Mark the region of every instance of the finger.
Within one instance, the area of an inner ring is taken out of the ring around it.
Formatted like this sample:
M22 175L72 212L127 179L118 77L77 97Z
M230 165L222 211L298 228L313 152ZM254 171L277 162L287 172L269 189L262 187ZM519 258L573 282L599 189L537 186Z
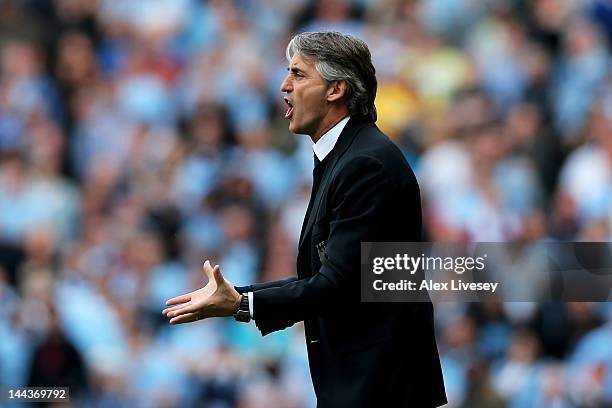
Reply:
M177 310L184 306L185 306L185 304L181 304L179 305L164 309L162 312L163 315L167 315L167 313Z
M188 304L189 302L180 304L170 307L165 308L163 311L165 313L170 312L168 311L173 311L181 308Z
M167 317L174 317L188 313L196 312L199 310L204 310L208 306L206 305L197 305L192 303L188 303L188 304L182 306L174 310L167 313Z
M224 278L220 270L220 265L216 265L213 270L213 276L217 285L218 286L219 286L224 283Z
M166 301L166 305L168 306L183 303L189 302L191 299L191 293L187 293L189 294L184 294L170 299Z
M213 278L213 270L212 266L209 261L210 260L206 260L203 265L203 270L209 281L210 281L215 278Z
M199 320L198 314L196 313L189 313L183 315L172 318L169 322L169 323L173 325L178 324L193 322L194 321Z

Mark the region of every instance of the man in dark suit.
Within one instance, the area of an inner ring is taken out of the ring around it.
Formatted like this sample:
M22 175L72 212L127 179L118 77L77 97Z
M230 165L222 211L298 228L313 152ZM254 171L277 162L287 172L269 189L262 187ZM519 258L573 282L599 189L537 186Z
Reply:
M312 138L315 162L313 190L300 236L296 278L235 288L222 276L219 265L213 267L207 260L203 268L210 282L201 289L169 300L163 314L171 318L170 324L183 323L214 316L234 316L238 321L249 321L252 317L263 335L288 327L299 321L304 321L310 368L319 407L434 407L447 403L433 328L433 308L431 303L360 303L360 243L382 241L420 241L422 225L419 188L414 174L400 151L375 125L376 115L374 104L377 84L369 50L364 42L351 36L327 32L298 34L287 47L288 74L281 87L288 107L285 116L293 133L307 134Z

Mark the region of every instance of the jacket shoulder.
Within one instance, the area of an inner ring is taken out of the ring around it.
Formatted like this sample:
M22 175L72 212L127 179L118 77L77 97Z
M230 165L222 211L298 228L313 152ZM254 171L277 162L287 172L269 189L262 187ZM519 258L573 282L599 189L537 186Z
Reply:
M410 179L416 182L414 174L403 153L397 145L372 122L362 128L356 135L351 145L341 159L338 167L345 171L350 170L354 170L358 167L364 166L371 169L377 166L388 174L391 179L397 182L401 179Z

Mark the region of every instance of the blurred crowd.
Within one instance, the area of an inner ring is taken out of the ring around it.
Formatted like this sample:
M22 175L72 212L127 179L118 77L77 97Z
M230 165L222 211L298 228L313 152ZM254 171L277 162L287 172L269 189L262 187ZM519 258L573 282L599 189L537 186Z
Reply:
M295 274L297 240L310 193L312 170L311 139L288 133L280 84L286 73L285 47L294 32L332 30L357 35L369 44L378 76L378 125L398 144L415 170L422 190L426 240L439 241L533 242L546 239L570 241L612 241L612 1L604 0L35 0L0 0L0 386L70 386L73 407L187 407L294 408L315 406L301 325L262 338L255 328L226 318L170 327L161 314L165 300L205 284L201 265L206 258L220 264L225 277L237 286ZM438 339L450 407L574 408L612 406L612 306L606 303L529 303L435 304Z

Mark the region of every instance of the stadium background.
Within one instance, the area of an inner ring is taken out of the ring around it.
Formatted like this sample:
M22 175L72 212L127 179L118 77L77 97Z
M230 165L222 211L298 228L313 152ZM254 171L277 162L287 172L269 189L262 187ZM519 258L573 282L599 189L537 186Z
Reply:
M218 262L234 285L278 278L294 273L296 242L309 195L312 159L310 138L288 134L279 85L286 72L284 48L294 32L327 29L356 34L368 42L377 69L379 126L395 140L415 169L422 187L426 230L428 240L517 241L525 244L542 239L609 241L612 237L612 1L602 0L426 0L420 1L142 0L0 0L0 386L71 385L74 407L311 407L314 401L300 325L261 339L254 326L221 319L170 328L160 313L165 300L203 284L202 261L208 257ZM612 405L612 306L604 303L436 304L436 325L450 407L600 407Z

